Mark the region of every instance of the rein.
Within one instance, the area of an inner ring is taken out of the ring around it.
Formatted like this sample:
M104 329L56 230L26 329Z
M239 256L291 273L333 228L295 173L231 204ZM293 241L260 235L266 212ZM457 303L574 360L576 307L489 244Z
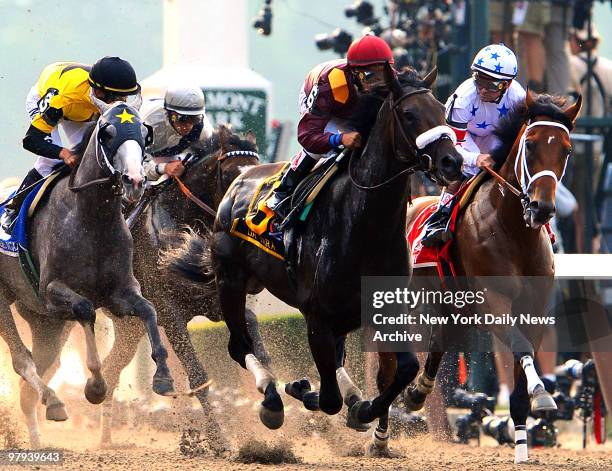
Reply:
M178 176L174 176L173 178L176 182L179 188L184 195L190 200L214 218L216 215L216 211L209 206L193 194L189 189L182 181Z
M350 155L348 174L353 185L359 189L367 191L378 189L387 185L405 174L411 174L420 169L428 173L433 169L433 160L431 156L423 151L429 145L442 139L449 139L456 143L455 135L451 128L444 126L438 126L420 134L415 138L405 131L401 117L398 111L398 106L406 99L412 96L430 92L431 90L427 88L420 88L405 93L395 101L391 97L390 104L394 120L399 130L401 138L407 143L411 150L413 157L416 157L416 162L412 163L413 159L404 157L398 153L395 138L392 138L392 153L394 158L400 162L405 163L411 163L408 167L400 172L379 184L371 186L366 186L358 184L353 177L353 160L354 152ZM426 162L425 166L422 164Z

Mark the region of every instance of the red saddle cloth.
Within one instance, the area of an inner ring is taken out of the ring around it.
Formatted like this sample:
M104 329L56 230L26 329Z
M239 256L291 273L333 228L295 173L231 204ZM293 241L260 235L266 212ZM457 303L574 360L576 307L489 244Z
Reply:
M440 278L451 275L455 278L456 274L450 255L450 248L454 238L453 238L443 245L435 247L426 247L421 243L425 233L425 224L428 219L436 210L438 206L437 201L423 208L416 218L414 223L408 232L407 239L411 252L413 268L436 267ZM457 222L460 214L463 209L462 204L456 203L452 210L449 227L452 234L455 234ZM549 222L544 226L553 246L555 242L555 235L551 228ZM463 185L454 197L456 201L461 201L462 197L469 185Z

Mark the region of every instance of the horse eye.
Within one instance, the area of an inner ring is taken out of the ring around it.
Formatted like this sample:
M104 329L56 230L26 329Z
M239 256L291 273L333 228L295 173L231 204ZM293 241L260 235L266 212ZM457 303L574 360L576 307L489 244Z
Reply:
M535 145L533 141L526 141L526 149L529 151L533 151L535 147Z
M416 121L417 117L416 114L409 110L405 110L403 114L404 114L405 119L410 122L412 122Z

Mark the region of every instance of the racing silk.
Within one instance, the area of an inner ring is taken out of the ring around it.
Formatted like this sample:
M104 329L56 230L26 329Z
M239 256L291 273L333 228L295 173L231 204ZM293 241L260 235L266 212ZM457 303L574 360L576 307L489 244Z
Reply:
M44 68L36 85L39 97L37 112L30 116L32 125L45 134L49 134L57 125L61 119L76 122L92 121L96 118L99 111L90 98L91 88L88 82L88 75L91 67L76 63L68 62L50 64Z
M469 176L477 174L480 170L476 165L477 156L482 153L490 153L500 142L492 132L497 128L500 119L507 115L509 111L525 100L525 91L517 81L513 80L510 86L506 91L499 103L487 102L482 102L479 96L473 80L470 78L462 83L457 89L455 93L449 97L446 103L446 122L455 131L457 138L457 149L463 157L463 173Z
M145 101L141 109L141 115L144 123L153 129L152 143L145 149L145 161L143 165L148 180L154 181L159 179L163 175L165 164L171 161L184 159L184 151L197 142L204 142L212 136L214 130L212 125L205 114L202 124L196 124L187 136L181 136L170 123L162 97Z
M341 131L340 126L327 126L333 121L344 121L350 118L355 109L357 101L357 89L345 59L322 63L311 70L306 78L299 95L299 105L301 116L298 126L297 136L299 142L306 152L314 156L326 154L341 144Z

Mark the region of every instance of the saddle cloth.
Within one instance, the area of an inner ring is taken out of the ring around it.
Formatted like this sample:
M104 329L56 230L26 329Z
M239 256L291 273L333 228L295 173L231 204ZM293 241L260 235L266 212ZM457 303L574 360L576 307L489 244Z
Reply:
M245 217L239 217L234 219L230 232L233 235L249 242L253 244L265 252L283 261L285 251L283 242L277 238L270 235L271 220L274 216L274 212L265 205L266 200L269 198L273 191L280 183L282 177L289 164L289 162L283 166L281 170L268 178L263 180L254 193L246 213ZM260 210L265 213L265 217L260 223L256 224L253 222L253 218Z
M408 244L411 249L413 268L436 267L440 278L450 275L454 277L456 273L450 255L450 250L454 237L440 247L426 247L421 244L425 233L425 224L432 213L436 211L438 204L437 202L421 209L407 235ZM455 234L459 217L470 202L478 189L488 176L487 172L481 172L462 185L454 197L455 201L459 201L452 209L449 226L451 233ZM555 242L555 235L548 223L544 226L553 245Z
M280 182L290 163L286 163L279 172L264 180L255 191L244 218L237 218L233 221L230 233L255 245L269 254L281 260L285 259L286 248L281 237L271 235L272 220L276 217L275 213L266 206L266 202ZM290 207L291 221L298 220L302 223L306 222L310 211L316 198L327 183L335 175L339 165L335 165L334 158L330 158L321 161L304 179L296 188L292 197L292 202L295 206ZM253 218L260 212L266 216L256 223Z

